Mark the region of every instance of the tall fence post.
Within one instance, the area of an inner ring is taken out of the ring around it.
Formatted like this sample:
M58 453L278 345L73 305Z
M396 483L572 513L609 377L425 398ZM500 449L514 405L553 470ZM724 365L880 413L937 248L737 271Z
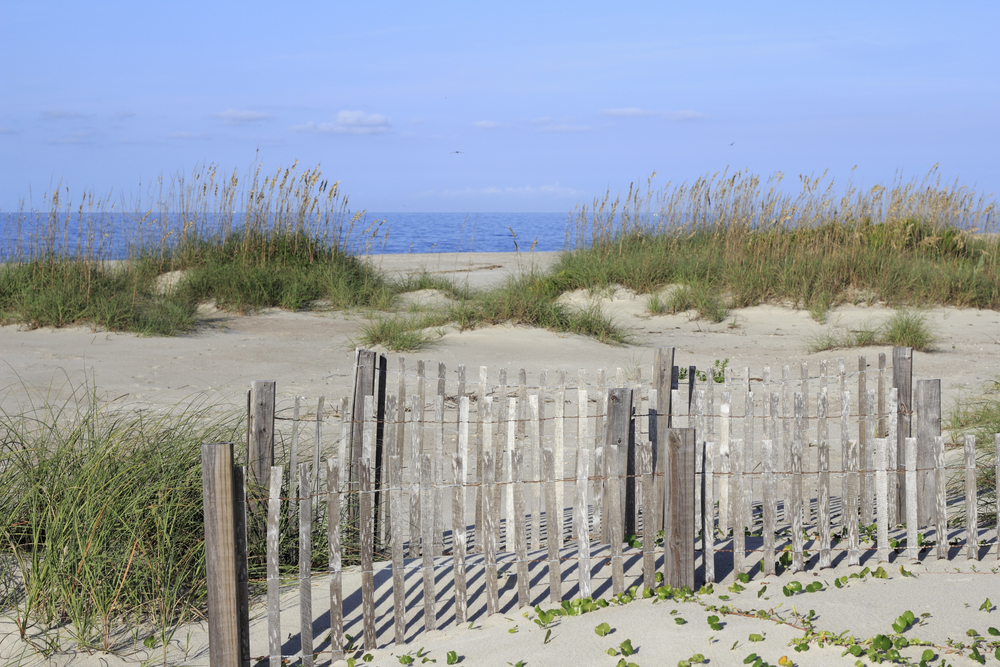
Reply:
M892 353L892 387L898 391L898 403L896 419L896 432L897 464L900 471L905 471L907 463L905 459L905 439L912 436L911 429L911 416L913 408L912 395L912 347L894 347ZM906 479L904 475L899 475L898 492L895 500L898 508L897 517L901 518L906 515L905 503L907 495L906 488Z
M606 465L605 471L616 470L616 475L619 479L627 471L631 471L634 476L628 477L624 485L614 484L619 494L617 509L621 512L624 507L624 535L636 535L635 516L634 445L630 447L630 441L634 435L632 424L633 390L620 388L609 389L607 409L608 419L604 450L606 459L610 465ZM618 460L610 464L610 455L612 451L618 453ZM605 521L621 521L622 517L606 517ZM612 507L613 503L606 496L605 507Z
M209 658L211 667L245 667L250 663L249 650L244 653L243 636L247 630L241 627L244 619L240 609L240 597L238 579L240 568L238 561L235 482L239 482L233 469L233 443L205 443L201 447L206 563L208 621L209 631Z
M666 438L666 474L664 488L665 518L665 530L664 583L673 587L687 586L691 590L695 589L694 543L695 533L694 493L695 481L695 429L691 428L667 429Z
M664 515L663 504L663 479L665 468L666 435L667 429L671 427L672 387L675 348L671 347L657 347L654 351L654 366L653 381L657 394L656 417L650 420L651 430L655 425L655 432L650 432L650 439L653 444L652 460L653 468L653 483L655 487L655 521L652 526L654 534L663 528Z
M935 463L935 438L941 435L941 380L921 380L917 382L914 400L917 419L917 427L918 509L918 525L926 526L935 525L936 505L935 501L936 489L934 473Z
M274 463L274 431L276 382L272 380L254 380L251 384L248 394L247 467L249 486L254 497L262 496L269 487L270 470ZM252 502L250 508L251 514L256 514L257 502Z

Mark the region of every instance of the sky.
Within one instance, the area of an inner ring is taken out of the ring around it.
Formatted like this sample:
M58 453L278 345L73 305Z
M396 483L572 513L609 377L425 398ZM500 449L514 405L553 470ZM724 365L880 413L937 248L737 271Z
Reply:
M243 174L259 159L267 172L293 163L321 167L325 178L339 181L353 209L384 212L563 212L656 174L654 185L676 184L722 170L815 177L827 170L837 183L865 186L924 176L936 164L943 177L989 196L1000 189L1000 52L997 48L1000 2L765 3L591 2L420 3L406 2L63 2L0 0L0 211L40 205L41 195L59 182L77 197L83 192L134 194L151 181L212 163Z

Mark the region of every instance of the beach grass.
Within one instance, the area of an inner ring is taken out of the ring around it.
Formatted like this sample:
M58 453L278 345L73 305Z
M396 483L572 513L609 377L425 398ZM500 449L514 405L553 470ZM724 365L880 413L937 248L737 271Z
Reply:
M870 320L863 323L856 329L842 329L834 328L808 340L808 347L811 352L817 352L834 349L877 346L910 347L917 351L932 351L935 337L923 313L906 310L897 310L881 324L876 325Z

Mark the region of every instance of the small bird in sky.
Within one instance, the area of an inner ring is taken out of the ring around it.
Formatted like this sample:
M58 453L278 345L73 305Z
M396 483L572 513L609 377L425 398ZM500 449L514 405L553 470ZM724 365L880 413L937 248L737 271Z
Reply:
M736 143L734 142L733 142L728 145L732 146Z
M463 151L459 151L455 150L457 151L452 151L451 154L460 154L464 153Z

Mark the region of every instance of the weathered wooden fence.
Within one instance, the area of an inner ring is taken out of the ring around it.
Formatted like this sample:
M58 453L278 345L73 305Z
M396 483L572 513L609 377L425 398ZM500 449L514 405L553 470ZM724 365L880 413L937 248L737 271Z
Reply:
M653 586L659 561L666 584L693 587L729 572L774 572L779 555L789 553L791 570L862 561L861 532L876 534L874 558L889 559L891 530L909 558L916 558L923 529L933 532L937 558L949 556L949 520L961 519L968 558L980 558L975 470L997 465L1000 434L990 461L976 460L975 442L966 437L958 466L950 465L940 429L940 380L920 380L911 393L911 352L899 347L871 368L862 355L855 373L840 359L836 369L785 366L777 373L675 367L673 348L658 348L648 381L637 368L609 379L602 370L590 385L585 373L541 372L531 384L524 369L509 383L506 369L481 368L477 383L469 382L461 365L452 381L441 363L432 374L421 360L412 369L401 356L392 383L384 356L358 351L353 396L339 402L340 428L324 437L324 399L319 397L315 420L303 420L298 396L290 415L274 412L275 383L254 382L248 398L247 520L266 522L270 664L280 665L279 526L284 501L287 525L298 525L301 663L313 664L311 540L318 527L327 531L331 654L338 660L344 647L342 569L345 554L360 561L363 643L368 650L389 640L377 635L374 560L392 559L393 641L406 642L405 572L415 568L423 573L423 626L433 630L438 620L436 572L451 570L455 623L500 610L497 580L498 562L509 563L517 577L517 605L530 605L529 562L546 561L550 601L562 601L567 561L575 562L576 593L589 598L594 569L610 565L613 595L627 590L622 560L631 553L642 560L641 585ZM209 507L241 494L219 492L213 444L204 446L207 548L230 548L216 536L232 529L207 523L240 510ZM245 600L246 556L235 539L244 574L234 593L228 569L210 569L210 608L233 596ZM481 569L486 610L468 610L469 568ZM275 423L291 425L286 467L274 465ZM957 467L964 473L964 492L948 494L947 475ZM218 630L210 642L241 642L238 631ZM303 444L303 426L315 426L312 447ZM998 554L1000 543L993 529L988 548ZM230 649L248 659L246 644ZM209 564L229 558L210 553Z

